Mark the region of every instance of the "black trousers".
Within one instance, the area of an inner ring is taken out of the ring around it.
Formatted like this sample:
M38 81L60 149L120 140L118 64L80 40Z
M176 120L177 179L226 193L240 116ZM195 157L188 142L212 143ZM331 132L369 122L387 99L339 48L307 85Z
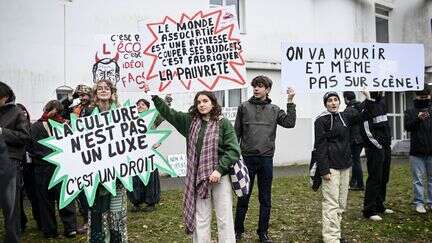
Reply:
M367 162L368 178L366 182L365 194L364 201L363 216L368 218L369 217L377 214L382 213L386 210L384 204L386 197L386 192L387 184L389 180L391 159L391 150L390 146L383 146L383 149L371 148L366 148L365 153L366 151Z
M5 233L4 237L3 242L7 243L11 243L20 242L21 229L20 204L20 188L21 174L19 168L19 161L11 159L4 161L0 161L0 205L2 209L4 221Z
M360 159L360 155L363 148L363 144L351 144L351 150L352 164L353 162L352 169L352 175L350 181L350 187L363 188L364 188L363 176L363 172Z
M131 192L127 192L128 199L130 200L133 205L138 206L143 203L145 203L150 206L154 206L155 204L159 203L161 194L160 187L160 182L159 173L157 169L150 173L149 180L147 185L144 185L140 178L137 176L133 177L133 186L134 190Z
M41 220L39 214L39 207L36 193L37 193L36 183L35 178L34 169L34 165L31 163L25 163L23 166L23 173L24 189L25 193L31 204L33 217L35 220L37 224L38 229L42 228L41 227ZM21 201L23 201L23 198L21 198ZM24 220L23 216L21 220Z
M39 205L39 214L41 218L41 229L45 236L53 236L58 234L56 216L55 211L57 207L56 201L58 201L60 196L60 185L56 185L56 186L49 190L48 189L49 183L54 170L53 166L49 165L40 165L35 167L35 175L37 191L37 197ZM59 210L59 215L63 223L64 229L64 233L66 234L76 230L76 220L75 203L73 202L63 208Z
M269 227L269 223L271 207L271 191L273 175L273 157L254 156L243 157L245 164L248 168L250 179L250 190L248 195L238 198L235 219L235 233L244 233L244 222L248 208L248 206L253 187L255 176L257 176L258 191L258 195L260 206L259 219L257 233L258 235L267 233Z

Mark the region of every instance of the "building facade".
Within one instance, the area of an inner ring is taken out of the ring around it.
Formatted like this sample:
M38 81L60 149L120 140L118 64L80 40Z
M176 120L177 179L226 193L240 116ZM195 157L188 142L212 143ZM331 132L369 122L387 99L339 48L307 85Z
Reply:
M17 102L23 103L30 110L33 120L41 115L43 104L68 89L82 83L91 85L91 60L89 54L96 34L139 32L146 21L166 15L177 15L182 11L189 12L221 5L234 5L238 13L238 19L246 58L247 78L249 82L254 76L263 74L273 78L274 85L270 96L275 104L285 108L286 96L280 85L281 41L321 43L380 42L409 43L423 43L425 47L425 65L426 81L430 82L432 78L431 32L432 2L417 0L274 0L267 1L251 0L192 0L188 1L98 0L89 1L81 0L42 0L38 1L18 0L6 0L0 2L0 30L3 34L0 40L0 51L3 57L0 63L0 80L11 85L17 95ZM275 165L283 165L308 162L313 144L313 123L315 118L324 108L321 94L311 94L297 93L295 100L297 107L297 126L293 129L278 128L275 159ZM408 137L403 129L403 110L409 105L413 96L410 92L386 93L394 142ZM216 93L220 102L229 113L230 117L234 117L236 107L251 96L252 88L222 91ZM182 137L174 130L161 149L166 155L185 153L185 144L178 142ZM174 94L173 108L185 111L191 104L194 94ZM120 98L135 100L146 95L136 92L120 93ZM165 122L161 127L170 128Z

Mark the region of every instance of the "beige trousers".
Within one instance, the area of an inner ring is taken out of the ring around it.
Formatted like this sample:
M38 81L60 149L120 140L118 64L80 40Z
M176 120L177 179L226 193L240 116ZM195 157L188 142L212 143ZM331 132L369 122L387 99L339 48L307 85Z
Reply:
M349 180L350 168L341 170L330 169L331 173L331 179L327 181L323 179L322 188L323 199L322 206L322 235L324 243L335 243L340 241L341 235L341 227L342 213L346 210L348 192Z
M220 183L213 184L211 188L211 194L209 198L205 199L197 198L196 205L196 214L195 218L196 222L196 228L193 234L193 242L198 243L211 243L211 229L212 207L214 207L217 219L218 237L218 242L229 243L235 243L235 238L232 208L233 208L231 182L229 176L227 175L221 177Z

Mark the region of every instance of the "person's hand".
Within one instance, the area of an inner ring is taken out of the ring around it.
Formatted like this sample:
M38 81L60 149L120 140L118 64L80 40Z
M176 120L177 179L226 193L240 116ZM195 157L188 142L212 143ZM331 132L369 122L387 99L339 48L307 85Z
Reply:
M366 98L366 99L370 100L371 99L370 94L371 93L367 90L366 89L365 87L361 92Z
M78 92L74 92L72 95L72 97L70 97L70 101L71 100L79 98L79 96Z
M422 120L425 120L429 118L430 116L429 112L425 111L426 112L419 112L418 117L419 118Z
M171 94L167 94L164 99L165 99L165 100L167 104L171 104L171 103L173 99Z
M331 178L331 174L329 173L330 174L323 175L322 178L327 181L329 181Z
M142 88L145 93L148 93L146 92L150 91L149 85L145 82L144 81Z
M288 103L292 103L293 101L294 95L295 97L295 92L293 88L289 87L288 87L287 91L288 99Z
M153 145L152 148L155 149L156 149L162 145L159 143L157 143Z
M221 174L216 170L214 171L213 171L209 178L209 182L212 183L219 183L221 176Z

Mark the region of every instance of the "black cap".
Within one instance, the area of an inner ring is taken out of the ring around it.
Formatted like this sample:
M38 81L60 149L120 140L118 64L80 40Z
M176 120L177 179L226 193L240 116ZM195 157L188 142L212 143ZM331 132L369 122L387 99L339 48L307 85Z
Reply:
M356 99L355 93L352 91L346 91L344 92L343 93L343 97L350 101Z
M328 99L329 98L333 96L337 97L340 102L340 99L338 93L333 91L331 91L326 93L325 93L323 97L323 101L324 105L325 106Z

